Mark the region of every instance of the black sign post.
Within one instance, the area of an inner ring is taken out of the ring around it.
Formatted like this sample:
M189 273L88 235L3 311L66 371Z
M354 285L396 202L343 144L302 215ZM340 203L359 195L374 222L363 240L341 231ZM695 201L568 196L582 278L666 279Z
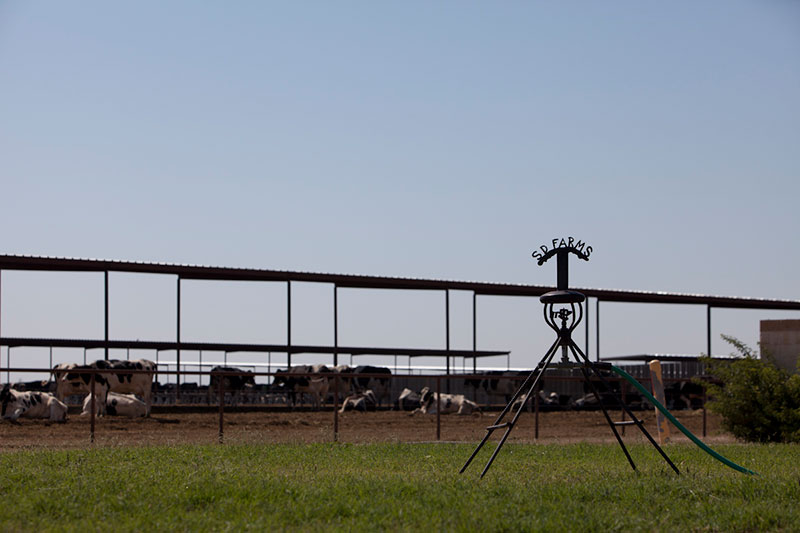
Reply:
M597 399L605 418L631 466L635 470L635 465L616 427L620 425L636 425L675 472L679 473L678 469L652 437L638 418L632 412L620 396L614 393L605 375L611 368L610 363L591 362L572 339L572 333L583 318L584 294L569 289L568 274L569 255L573 254L587 262L593 248L580 241L570 237L566 239L552 239L552 246L542 245L532 254L540 266L556 255L557 260L557 289L541 296L540 300L544 305L544 321L557 333L557 338L534 369L530 373L497 418L494 423L486 428L486 435L460 470L462 474L494 432L499 429L506 430L481 474L481 478L485 475L516 424L530 396L537 388L548 366L580 369L586 383ZM631 417L631 421L613 422L602 400L612 396L616 404ZM592 373L598 378L608 392L602 397L591 378ZM561 363L552 363L553 358L561 348ZM509 421L503 421L511 411L515 411ZM570 353L575 361L570 362Z

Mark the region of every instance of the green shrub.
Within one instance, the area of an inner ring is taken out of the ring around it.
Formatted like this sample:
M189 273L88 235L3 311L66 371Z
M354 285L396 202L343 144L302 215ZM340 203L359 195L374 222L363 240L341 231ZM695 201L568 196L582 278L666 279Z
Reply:
M708 408L723 417L723 427L738 438L755 442L800 442L800 375L792 375L772 364L767 353L761 359L756 352L736 338L723 335L724 339L735 347L739 358L731 362L704 358L709 374L720 381L722 385L708 384L708 392L712 399Z

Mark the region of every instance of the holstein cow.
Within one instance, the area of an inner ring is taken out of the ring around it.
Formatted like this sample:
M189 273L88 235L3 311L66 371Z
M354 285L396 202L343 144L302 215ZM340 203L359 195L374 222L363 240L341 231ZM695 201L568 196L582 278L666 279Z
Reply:
M455 413L461 415L478 414L482 413L478 405L461 394L447 394L443 393L440 395L430 390L428 386L420 390L420 407L413 412L421 412L427 414L437 414L437 405L440 405L442 414Z
M417 409L421 406L420 401L420 395L408 388L404 388L398 397L396 402L396 406L399 410L408 411L413 411Z
M17 392L7 385L0 391L1 417L15 422L19 417L36 418L48 418L52 421L65 422L67 417L67 406L51 394L44 392Z
M508 403L516 391L522 384L530 371L491 371L487 373L492 377L481 380L479 386L483 388L491 401L492 396L497 396L501 397ZM479 380L467 380L469 384L477 387L476 382Z
M113 416L120 416L133 418L146 416L147 412L146 404L131 394L122 394L109 392L106 399L106 414ZM91 410L91 395L87 395L83 404L82 416L90 414ZM96 407L99 415L100 407L96 399Z
M154 362L142 359L135 361L109 360L99 360L89 365L61 364L54 367L53 371L56 381L56 396L62 401L67 396L75 394L90 394L91 374L81 371L92 369L103 370L103 372L95 375L95 394L101 406L101 413L105 413L106 397L109 391L120 393L131 393L141 396L146 406L147 412L146 416L149 416L151 406L152 388L153 377L157 366ZM145 371L138 373L125 371Z
M284 374L275 376L273 384L276 386L283 386L288 395L289 401L292 406L295 406L297 401L297 394L300 393L302 402L302 394L307 393L311 395L314 408L319 409L327 397L329 389L329 377L325 376L305 376L301 374L330 374L331 370L326 365L299 365L289 368Z
M364 412L368 411L372 411L376 410L377 402L374 394L372 390L367 390L362 393L358 393L348 396L343 402L339 413L343 413L347 410L352 410Z
M54 366L53 373L56 384L56 397L59 401L63 402L66 397L79 394L91 394L91 384L92 374L87 372L81 372L87 370L97 370L96 366L92 365L62 364ZM104 374L95 374L94 389L96 400L100 406L100 412L105 413L105 403L106 397L109 391L109 383Z
M352 386L354 368L347 365L339 365L332 368L334 375L334 377L329 380L329 393L337 395L337 399L341 400L343 398L349 395L353 392L353 384Z
M255 378L252 371L244 371L236 367L216 366L212 368L211 372L230 372L243 373L247 375L211 375L208 390L209 397L218 395L220 380L224 391L229 392L233 397L237 397L241 392L255 388Z
M152 396L152 387L154 376L157 366L155 362L144 359L132 361L114 360L107 361L101 360L95 362L98 368L111 370L112 372L104 375L108 381L110 392L134 394L140 396L146 405L146 416L150 415ZM122 370L129 370L146 371L143 373L131 373L117 372Z
M360 365L353 370L353 386L355 392L362 392L368 389L372 390L376 397L379 407L384 397L387 398L387 404L391 388L391 378L376 377L360 375L361 374L379 374L391 376L392 372L389 368L364 365Z

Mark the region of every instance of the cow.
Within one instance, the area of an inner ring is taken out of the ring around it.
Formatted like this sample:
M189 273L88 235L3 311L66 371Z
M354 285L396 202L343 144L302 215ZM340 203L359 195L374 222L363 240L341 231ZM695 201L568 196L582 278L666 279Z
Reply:
M223 394L227 391L237 398L240 393L256 388L254 373L250 371L244 371L236 367L216 366L211 369L210 383L207 392L209 398L218 394L220 383L223 388ZM235 375L215 375L214 372L225 372L238 373Z
M669 410L694 409L701 408L703 404L704 392L703 385L692 381L677 381L664 387L664 391L666 406Z
M465 384L476 389L483 388L491 401L492 397L502 397L507 404L511 399L517 390L523 383L530 371L491 371L487 372L488 377L483 379L471 378L465 379Z
M397 401L394 403L397 409L405 411L413 411L417 409L421 406L420 401L420 395L408 388L404 388L398 397Z
M552 392L548 394L544 391L538 391L539 403L539 409L545 411L554 410L560 408L560 398L558 392ZM528 396L525 408L528 412L534 411L535 410L533 393ZM525 395L520 395L514 402L512 409L517 409L522 402Z
M378 402L378 406L381 406L383 398L387 398L387 404L391 388L391 377L373 377L368 374L375 374L391 376L392 373L390 369L385 367L378 367L366 365L359 365L352 371L353 377L353 386L354 392L362 392L368 389L372 389ZM362 375L367 373L367 376Z
M11 388L20 392L29 392L33 391L38 392L44 392L53 393L55 390L55 382L48 380L34 380L36 381L22 382L18 382L11 385Z
M153 378L157 368L156 362L144 359L131 361L115 360L99 360L94 363L97 368L110 370L111 372L102 374L108 380L110 392L136 394L144 401L146 408L145 416L149 416L151 411ZM132 373L120 372L127 370L146 371L142 373Z
M112 392L108 392L106 399L106 405L105 414L112 416L120 416L132 418L142 417L146 416L147 412L146 404L141 400L132 394L123 394ZM91 413L91 395L87 395L84 401L81 416L87 415ZM101 411L101 407L96 399L97 414L99 415Z
M67 405L48 392L17 392L7 385L0 391L1 417L16 422L19 417L34 418L48 418L52 421L59 422L65 422L67 418Z
M152 384L157 365L151 361L143 359L134 361L110 360L99 360L87 365L65 364L56 365L53 370L56 382L56 396L62 401L67 396L75 394L90 394L91 373L81 372L85 370L103 370L102 373L95 374L95 393L101 403L101 413L105 412L105 400L108 392L127 393L137 394L142 397L147 409L147 417L150 413L152 393ZM146 371L135 373L126 371Z
M357 393L346 397L341 406L340 413L343 413L347 410L352 410L364 412L369 411L375 411L377 404L376 398L372 390L367 390L362 393Z
M93 365L80 365L67 363L56 365L53 369L53 373L56 384L56 397L59 401L63 402L66 397L78 394L91 394L91 388L92 373L84 372L90 370L97 370L97 367ZM101 407L101 413L105 412L105 403L106 397L109 391L109 383L104 374L98 373L94 375L94 391L96 399Z
M292 367L285 371L278 371L282 374L276 375L272 385L282 386L287 393L291 405L295 407L297 400L297 393L303 394L307 393L311 395L314 408L319 409L326 399L328 394L330 384L328 374L332 373L330 369L324 365L298 365ZM302 374L325 374L321 376L306 376Z
M468 399L462 394L441 394L431 391L428 386L420 390L420 407L413 412L419 412L426 414L437 414L437 406L440 405L442 414L446 414L455 413L460 415L481 414L479 406L474 402Z
M353 392L352 375L354 369L347 365L339 365L332 368L335 377L330 379L330 393L336 395L338 400L340 400Z

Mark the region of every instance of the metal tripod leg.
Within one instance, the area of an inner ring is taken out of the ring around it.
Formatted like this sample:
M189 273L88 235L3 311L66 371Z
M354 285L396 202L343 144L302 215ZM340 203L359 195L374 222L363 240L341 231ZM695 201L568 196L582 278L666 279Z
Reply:
M506 431L502 439L498 445L481 475L481 478L485 474L512 429L524 406L530 393L536 386L560 345L561 340L559 337L548 350L537 367L531 371L521 386L520 386L492 425L487 427L487 433L458 473L463 473L483 446L495 430L506 427ZM524 399L512 421L507 423L501 423L502 420L512 407L517 398L527 389ZM536 377L531 385L530 382L536 372Z
M646 437L672 469L679 475L680 472L671 460L646 429L639 418L634 415L626 404L614 394L614 397L617 402L631 418L635 424ZM608 390L611 390L609 383L598 370L595 365L591 362L574 342L570 342L570 348L577 359L582 358L587 365L600 379L604 384ZM609 418L609 423L612 424L612 428L617 434L613 423Z
M636 466L614 424L604 406L603 406L601 397L597 389L591 380L585 366L581 366L580 368L586 382L590 387L593 393L597 399L606 420L613 431L614 435L633 469L636 470Z

